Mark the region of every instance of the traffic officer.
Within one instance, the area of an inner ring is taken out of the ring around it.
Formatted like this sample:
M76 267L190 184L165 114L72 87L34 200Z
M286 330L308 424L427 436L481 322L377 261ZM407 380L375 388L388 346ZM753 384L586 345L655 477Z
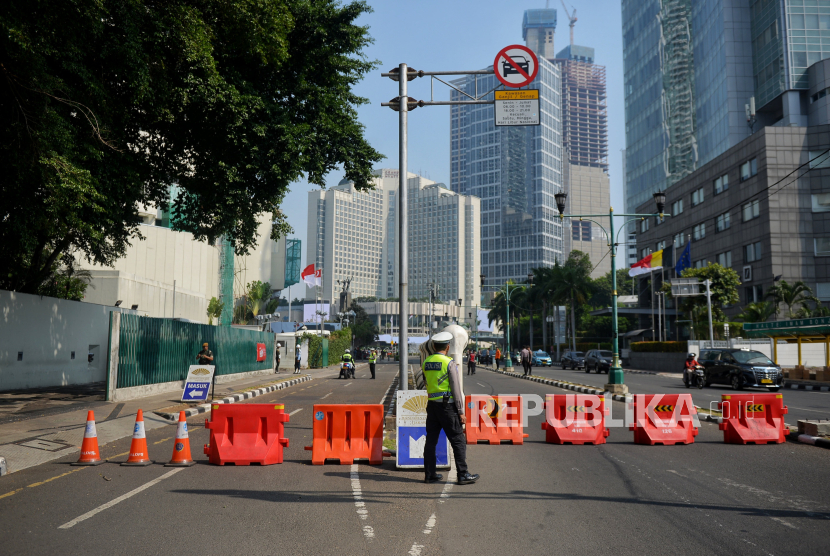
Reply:
M351 354L349 349L346 349L344 354L341 357L341 361L350 363L351 369L351 374L353 380L355 377L355 364L353 356Z
M466 440L462 424L464 416L464 395L461 389L461 376L456 364L448 355L449 346L453 336L447 332L440 332L432 337L433 346L436 352L425 359L423 369L428 396L426 427L426 439L424 450L425 483L439 482L444 476L436 473L436 449L441 430L444 431L452 447L456 465L458 484L472 484L480 478L478 474L469 474L466 461Z
M377 355L376 351L372 350L369 356L368 360L372 379L375 379L375 375Z

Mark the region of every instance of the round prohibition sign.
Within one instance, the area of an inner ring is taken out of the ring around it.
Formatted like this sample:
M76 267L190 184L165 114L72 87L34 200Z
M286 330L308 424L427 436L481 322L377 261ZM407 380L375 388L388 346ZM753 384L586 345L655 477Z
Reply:
M495 58L493 66L495 75L500 82L508 87L519 88L530 84L535 78L538 72L538 58L532 50L522 45L510 45L499 51Z

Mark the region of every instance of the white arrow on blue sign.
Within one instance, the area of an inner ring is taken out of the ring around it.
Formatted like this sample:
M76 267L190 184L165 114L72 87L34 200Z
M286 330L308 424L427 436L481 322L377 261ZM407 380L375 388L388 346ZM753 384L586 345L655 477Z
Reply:
M206 401L211 385L215 367L213 366L194 365L190 367L185 383L182 395L182 401Z

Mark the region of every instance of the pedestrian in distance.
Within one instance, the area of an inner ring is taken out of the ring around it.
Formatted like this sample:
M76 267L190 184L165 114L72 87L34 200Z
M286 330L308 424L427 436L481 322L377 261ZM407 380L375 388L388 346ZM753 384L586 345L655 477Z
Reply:
M424 456L425 484L441 481L443 475L436 473L436 449L442 429L452 447L457 473L457 481L459 485L476 483L480 475L469 473L466 458L466 439L462 424L465 415L464 394L461 385L460 371L452 358L448 356L449 346L453 336L446 331L434 335L431 341L436 352L425 359L423 369L428 396Z
M476 370L476 353L474 350L470 350L468 357L468 375L474 375Z
M202 344L202 350L198 353L197 357L199 365L212 365L214 360L214 356L211 350L209 350L209 344L206 342Z
M520 358L523 368L525 377L531 374L531 352L529 346L524 346L520 354Z
M275 374L279 373L279 370L281 358L281 347L279 343L276 344L275 357Z
M368 358L371 376L372 379L375 379L376 365L377 358L377 354L375 350L372 350Z
M295 357L294 372L293 374L300 374L301 360L301 352L298 348L296 351Z
M497 372L499 369L499 365L502 354L499 348L497 348L495 354L495 365Z

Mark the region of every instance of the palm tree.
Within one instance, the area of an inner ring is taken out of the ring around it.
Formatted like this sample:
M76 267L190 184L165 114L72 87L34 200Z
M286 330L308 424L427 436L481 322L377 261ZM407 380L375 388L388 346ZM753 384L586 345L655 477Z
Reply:
M592 287L590 279L580 267L566 264L562 269L553 294L554 298L568 298L570 305L571 327L571 333L573 345L573 349L576 349L576 324L575 311L577 303L581 304L586 303L590 296Z
M757 302L749 303L736 318L737 320L748 323L755 323L764 322L775 313L775 308L772 302L768 302Z
M775 314L777 314L779 304L783 303L787 308L787 314L788 318L797 318L797 312L792 309L800 304L801 309L809 310L808 302L813 302L820 307L820 301L814 296L811 288L806 285L803 281L797 281L791 285L783 279L770 288L765 297L774 299L774 304Z

